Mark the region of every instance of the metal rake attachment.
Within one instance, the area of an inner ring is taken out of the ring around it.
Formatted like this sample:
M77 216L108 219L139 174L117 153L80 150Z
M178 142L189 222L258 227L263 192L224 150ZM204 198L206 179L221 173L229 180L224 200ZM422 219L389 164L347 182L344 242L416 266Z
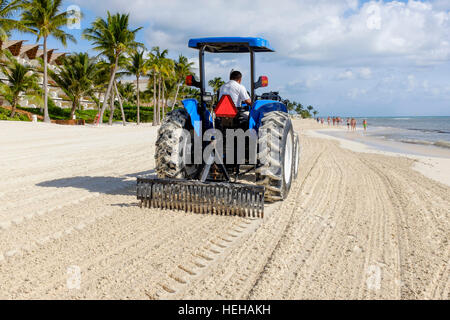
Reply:
M137 199L141 201L140 206L143 207L167 209L206 214L235 215L246 217L256 217L263 218L264 212L264 187L260 186L235 183L217 182L205 182L173 179L143 178L137 177Z

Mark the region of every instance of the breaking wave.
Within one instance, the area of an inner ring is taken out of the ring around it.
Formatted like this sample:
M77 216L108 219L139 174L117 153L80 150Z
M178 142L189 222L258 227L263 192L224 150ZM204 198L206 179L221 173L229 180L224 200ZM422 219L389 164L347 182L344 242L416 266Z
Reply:
M405 139L401 139L400 142L412 144L424 145L431 146L429 145L444 148L449 148L450 150L450 142L446 141L438 141L436 142L419 140Z

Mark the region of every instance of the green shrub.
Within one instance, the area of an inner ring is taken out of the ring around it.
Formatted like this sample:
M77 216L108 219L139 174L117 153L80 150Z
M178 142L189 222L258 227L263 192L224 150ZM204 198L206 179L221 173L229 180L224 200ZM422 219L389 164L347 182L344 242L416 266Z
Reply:
M48 108L49 112L50 118L56 120L70 120L70 108L62 108L58 107L54 104L53 100L49 98ZM82 119L88 122L92 122L95 118L99 111L95 109L96 110L76 110L75 114L76 114L77 119ZM137 105L131 105L125 104L123 106L126 119L129 122L137 122ZM140 106L140 118L143 123L153 121L153 107L148 107ZM122 119L119 103L116 103L113 117L113 121L121 121ZM21 107L20 109L39 115L43 116L43 113L38 109ZM103 120L104 122L108 121L110 112L108 108L104 114Z
M10 116L11 112L10 110L2 108L0 108L0 120L20 121L30 121L27 115L16 113L16 115L15 116L11 118Z

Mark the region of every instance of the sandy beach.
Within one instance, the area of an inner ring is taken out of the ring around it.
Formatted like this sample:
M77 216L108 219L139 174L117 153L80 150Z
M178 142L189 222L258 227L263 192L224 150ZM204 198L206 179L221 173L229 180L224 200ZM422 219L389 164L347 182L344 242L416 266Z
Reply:
M358 142L330 137L315 130L323 128L311 120L294 120L295 128L299 133L302 151L299 177L294 184L287 200L266 206L264 219L203 215L160 210L139 209L135 195L135 177L144 174L153 174L156 128L149 125L115 125L111 127L72 126L0 121L0 165L2 169L0 184L0 299L244 299L450 299L450 187L449 158L408 156L373 150Z

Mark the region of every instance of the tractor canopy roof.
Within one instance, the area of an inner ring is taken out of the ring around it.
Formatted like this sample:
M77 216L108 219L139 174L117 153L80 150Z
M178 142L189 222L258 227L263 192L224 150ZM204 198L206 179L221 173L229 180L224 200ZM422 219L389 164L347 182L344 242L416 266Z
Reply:
M215 53L243 53L250 52L250 48L255 52L274 52L274 49L270 45L269 41L261 38L249 37L212 37L208 38L200 38L190 39L188 45L190 48L199 49L203 46L205 46L205 51Z

